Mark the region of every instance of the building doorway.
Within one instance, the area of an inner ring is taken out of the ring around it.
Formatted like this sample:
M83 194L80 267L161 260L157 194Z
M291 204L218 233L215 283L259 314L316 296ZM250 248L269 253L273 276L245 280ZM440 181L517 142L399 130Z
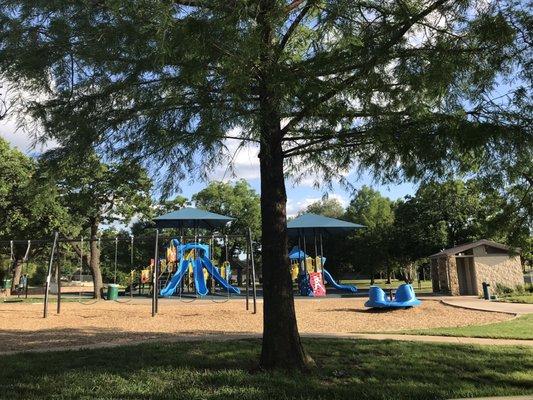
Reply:
M476 280L474 262L474 257L456 257L457 272L458 276L459 290L460 295L478 295Z

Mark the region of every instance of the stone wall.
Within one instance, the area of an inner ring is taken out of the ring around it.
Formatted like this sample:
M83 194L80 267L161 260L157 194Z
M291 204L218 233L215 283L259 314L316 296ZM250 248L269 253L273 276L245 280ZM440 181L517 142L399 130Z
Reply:
M450 284L450 294L454 296L460 294L459 287L459 280L458 276L456 260L455 256L450 256L448 259L448 268Z
M488 265L483 263L483 257L477 257L473 260L475 261L476 277L478 288L478 293L482 293L482 282L488 282L491 286L491 292L494 293L497 283L514 289L517 285L524 285L524 280L522 268L519 257L512 257L501 263L494 265Z
M439 283L440 291L443 292L447 292L449 291L448 282L448 271L447 273L448 265L448 258L446 257L439 257L438 260L438 265Z
M440 292L439 275L438 263L438 259L436 258L432 258L431 261L431 271L432 289L434 293L436 293Z

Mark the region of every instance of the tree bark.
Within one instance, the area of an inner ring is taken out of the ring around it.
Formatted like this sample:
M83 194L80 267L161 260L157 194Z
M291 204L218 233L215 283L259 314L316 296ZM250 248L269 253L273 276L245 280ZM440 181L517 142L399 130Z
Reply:
M306 369L312 365L312 359L305 354L298 331L294 305L293 288L290 277L290 265L288 257L286 218L286 195L283 168L283 159L281 155L281 144L277 143L265 149L262 145L260 158L261 182L262 247L264 302L264 321L263 340L260 364L263 368L269 369L276 368L289 368Z
M266 86L261 87L261 137L260 154L262 237L262 247L264 302L264 322L263 339L260 366L266 369L282 368L287 369L307 369L315 363L304 351L297 327L288 253L286 206L287 199L285 185L280 119L274 100Z
M296 318L288 252L286 217L286 196L284 172L284 158L282 144L283 133L280 124L279 102L276 97L276 83L272 81L276 70L276 52L277 44L274 40L272 22L277 6L275 0L260 0L257 22L262 44L258 79L259 111L261 195L263 284L264 294L264 320L262 348L260 366L266 369L306 369L315 363L305 354L298 331Z
M100 266L100 251L98 247L97 236L98 232L99 222L97 219L92 219L90 228L91 232L90 251L89 269L90 267L94 288L93 297L96 299L101 299L103 296L103 284L101 271Z
M18 289L18 287L22 273L23 261L20 259L16 258L13 262L13 278L12 282L11 289L13 292Z

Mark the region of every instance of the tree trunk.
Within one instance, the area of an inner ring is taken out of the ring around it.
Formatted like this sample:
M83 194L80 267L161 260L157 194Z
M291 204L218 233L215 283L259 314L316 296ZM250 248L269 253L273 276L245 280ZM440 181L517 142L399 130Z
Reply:
M257 22L262 44L260 59L260 71L258 77L260 146L261 204L262 228L262 270L264 297L264 323L262 348L260 366L267 369L279 368L304 370L313 365L312 359L305 354L298 331L296 318L288 252L286 217L286 194L284 176L284 159L282 145L281 117L278 109L279 105L276 96L276 83L271 82L275 69L277 44L273 37L274 30L272 24L277 5L275 0L260 0Z
M100 266L100 251L98 247L97 236L99 223L97 219L93 219L91 222L91 230L90 253L89 268L90 268L93 281L94 289L93 295L95 299L101 299L103 292L103 284L101 271Z
M290 277L290 265L288 257L286 220L286 196L283 169L283 159L281 155L281 144L267 149L261 148L261 200L262 234L263 281L264 295L264 322L263 341L260 365L264 368L291 368L306 369L311 365L312 361L304 352L298 332L294 306L293 289Z
M13 278L12 282L11 289L13 292L18 289L18 287L22 273L23 261L20 259L16 258L13 262Z

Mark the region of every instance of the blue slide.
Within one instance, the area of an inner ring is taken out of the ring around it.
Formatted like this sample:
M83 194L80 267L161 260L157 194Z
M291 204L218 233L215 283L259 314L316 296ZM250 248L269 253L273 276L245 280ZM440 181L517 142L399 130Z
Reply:
M200 258L202 262L210 274L216 282L222 286L225 290L235 294L240 294L240 289L232 286L221 276L217 269L213 266L211 262L207 257L204 256Z
M324 277L327 283L331 285L335 288L339 290L346 291L353 293L357 293L357 289L355 286L351 285L346 285L340 284L335 281L331 275L327 270L323 269Z
M196 291L200 296L205 296L208 294L208 290L205 279L203 271L202 261L200 258L196 258L194 262L194 279Z
M175 293L176 289L180 284L184 276L187 272L189 266L190 260L183 259L180 266L167 285L167 286L160 291L161 296L168 297Z

